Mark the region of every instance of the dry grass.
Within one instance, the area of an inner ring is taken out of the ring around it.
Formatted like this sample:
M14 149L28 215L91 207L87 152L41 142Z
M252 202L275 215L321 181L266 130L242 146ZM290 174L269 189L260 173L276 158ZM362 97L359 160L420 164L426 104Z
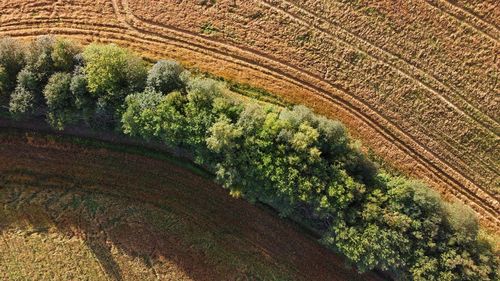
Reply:
M355 280L377 280L373 275L360 276L345 266L342 260L290 224L265 211L243 201L231 198L227 192L210 180L167 162L96 147L85 147L49 136L0 133L0 256L0 279L5 280Z
M486 225L498 230L500 226L499 175L500 164L499 133L499 51L498 4L493 0L477 1L416 0L398 2L365 0L345 1L313 0L271 0L239 1L233 0L191 1L114 0L93 2L83 0L71 1L0 1L0 34L27 37L48 33L61 34L84 40L99 40L127 45L151 57L171 57L192 66L223 76L265 88L293 102L309 105L319 112L342 120L368 146L396 167L423 179L447 196L457 198L473 207Z

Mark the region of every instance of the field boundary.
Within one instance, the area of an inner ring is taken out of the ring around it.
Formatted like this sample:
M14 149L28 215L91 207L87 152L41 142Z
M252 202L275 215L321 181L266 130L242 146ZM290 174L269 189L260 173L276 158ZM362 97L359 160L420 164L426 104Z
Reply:
M343 89L314 75L288 64L260 54L255 54L255 51L247 48L239 48L189 32L169 27L157 26L147 30L142 29L141 25L150 25L130 14L127 1L114 1L113 6L118 19L126 26L121 28L105 26L100 31L100 26L74 21L74 27L60 26L66 23L60 20L54 20L48 28L41 26L50 22L41 20L37 23L25 22L10 26L0 26L0 30L15 37L28 38L47 33L66 35L85 40L94 40L99 36L110 38L98 38L106 42L115 42L154 53L150 45L161 46L165 44L174 44L191 52L203 54L235 65L240 69L251 69L276 80L291 84L315 94L319 98L307 104L322 102L330 103L341 112L345 112L342 122L352 117L356 119L348 122L351 128L356 128L355 124L363 124L364 128L359 128L359 132L370 131L382 138L387 147L396 147L403 154L411 157L420 167L416 171L440 189L443 194L451 195L474 208L486 223L496 229L500 229L500 205L496 196L483 188L472 179L461 173L449 163L441 158L424 144L410 136L405 130L385 117L367 103L353 97ZM306 75L304 79L298 79L281 68L297 70ZM163 28L167 28L168 36L164 32L156 33ZM240 54L248 52L248 58ZM313 107L317 110L318 106Z

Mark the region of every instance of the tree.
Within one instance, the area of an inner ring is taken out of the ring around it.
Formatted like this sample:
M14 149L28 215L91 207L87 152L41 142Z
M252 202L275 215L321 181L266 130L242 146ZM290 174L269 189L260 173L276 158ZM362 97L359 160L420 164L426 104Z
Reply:
M18 74L25 65L25 57L24 46L18 40L8 37L4 37L0 39L0 67L2 67L4 72L3 89L0 89L0 93L3 97L3 100L8 102L10 98L10 94L14 89L16 85L16 78Z
M5 67L4 67L0 65L0 105L4 103L5 100L7 100L7 84L9 83L8 78L7 71L6 73Z
M95 101L93 96L88 92L87 85L87 81L85 75L78 70L76 70L71 80L70 89L74 99L74 104L76 108L81 114L82 118L88 125L91 120L95 111Z
M84 72L87 80L89 92L99 98L101 102L108 103L114 108L118 108L123 102L127 94L131 92L139 92L144 89L147 72L146 63L140 58L134 55L128 51L113 44L107 45L91 44L84 50L83 55L85 62Z
M182 86L182 82L180 76L183 71L182 67L178 62L172 61L160 60L152 67L148 74L147 81L147 87L157 92L165 94L177 89L178 89Z
M35 112L40 101L37 91L38 84L36 75L28 68L25 68L19 72L17 78L17 85L15 89L10 98L9 106L9 110L14 117L19 118L26 117Z
M49 77L53 74L55 70L54 63L52 59L52 55L55 39L51 36L40 36L30 42L26 51L26 66L35 74L37 82L40 86L46 84ZM41 89L37 91L41 93Z
M213 124L209 129L210 136L206 140L208 148L213 151L219 153L224 150L234 151L240 147L238 143L237 139L242 136L242 129L238 127L234 124L225 116L221 116L218 121Z
M52 75L49 80L43 91L46 102L49 109L61 109L70 108L74 106L72 93L70 87L72 78L70 74L66 73L59 72Z
M11 96L9 107L9 111L14 117L19 118L25 117L33 113L35 108L35 97L33 92L23 87L17 87Z
M163 96L157 92L146 90L146 92L128 95L125 100L125 111L123 112L121 120L124 133L134 136L140 136L146 139L158 138L161 139L162 133L161 123L166 122L159 115L158 105L163 101Z
M70 74L66 73L55 73L50 78L44 89L43 93L48 107L47 116L49 124L53 127L62 130L67 124L75 121L76 117L76 112L74 97L71 91L71 82L72 78Z
M77 56L81 51L81 46L78 45L73 41L61 38L57 38L54 43L53 48L51 55L51 58L53 62L54 66L57 71L69 72L73 70L73 69L77 63Z

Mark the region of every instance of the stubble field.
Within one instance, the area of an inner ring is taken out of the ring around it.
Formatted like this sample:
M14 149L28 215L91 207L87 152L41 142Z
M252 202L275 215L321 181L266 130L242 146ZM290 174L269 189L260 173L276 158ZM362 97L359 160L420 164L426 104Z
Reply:
M448 1L442 0L382 1L278 0L243 1L229 0L205 1L99 0L52 1L16 0L0 2L0 34L26 38L42 34L59 34L87 41L114 42L131 47L151 58L171 57L193 67L242 82L262 87L293 102L305 104L326 115L342 120L364 144L394 166L426 181L447 197L459 199L472 207L480 216L484 224L496 230L500 229L499 177L499 95L499 29L500 9L497 1Z
M39 134L3 131L0 135L0 262L0 279L5 280L379 280L372 274L360 275L347 268L341 259L293 226L266 210L229 196L227 192L204 177L163 160L157 160L139 155L114 151L94 144L90 147L78 145L69 139Z

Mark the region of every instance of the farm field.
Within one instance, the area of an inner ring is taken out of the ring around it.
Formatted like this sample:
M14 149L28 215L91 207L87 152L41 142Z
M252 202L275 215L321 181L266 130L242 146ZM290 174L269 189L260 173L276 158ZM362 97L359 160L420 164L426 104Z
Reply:
M168 57L178 60L191 67L264 88L293 102L304 104L327 116L339 119L368 147L395 167L424 180L447 197L456 198L472 207L480 216L484 224L496 230L500 229L499 176L499 95L499 5L497 1L453 1L439 0L399 1L397 5L390 1L273 0L245 1L230 0L198 1L101 0L97 1L16 0L0 2L0 35L28 38L43 34L60 34L85 41L113 42L133 48L150 58Z
M97 143L90 147L78 145L69 138L63 139L41 134L4 131L0 135L0 263L0 279L5 280L312 280L379 280L371 274L359 275L344 265L344 261L291 225L265 210L230 197L227 192L207 178L168 162L102 148Z

